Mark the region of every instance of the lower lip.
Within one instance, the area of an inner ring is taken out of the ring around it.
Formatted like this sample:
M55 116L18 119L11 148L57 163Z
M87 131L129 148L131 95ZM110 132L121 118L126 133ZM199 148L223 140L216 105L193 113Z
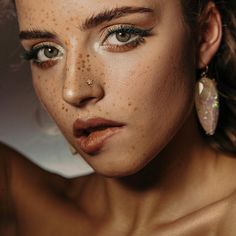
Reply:
M76 139L77 144L79 145L82 151L88 154L95 154L99 152L105 143L105 141L118 132L122 128L120 127L112 127L108 128L104 129L106 130L101 130L95 131L91 133L87 136L82 136Z

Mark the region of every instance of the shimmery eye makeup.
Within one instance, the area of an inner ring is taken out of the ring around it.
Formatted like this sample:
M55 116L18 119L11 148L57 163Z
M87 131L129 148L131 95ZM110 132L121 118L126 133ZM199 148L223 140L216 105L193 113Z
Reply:
M62 58L64 53L64 49L61 46L50 43L41 43L33 47L28 51L23 52L22 57L24 60L33 61L31 62L43 69L46 69L54 65L58 62L58 60Z
M132 26L134 25L129 25L117 25L109 27L104 33L102 41L100 45L105 50L111 52L125 52L133 49L144 43L145 43L145 38L151 36L152 29L142 29ZM44 42L32 47L29 51L25 51L22 55L23 59L30 61L37 66L42 69L47 69L51 67L57 63L60 58L61 60L64 54L64 49L60 46L54 43L48 42Z
M106 34L100 46L104 46L108 51L115 52L124 52L136 47L145 42L145 37L148 37L152 35L151 30L153 29L140 29L130 25L117 25L119 26L114 26L108 29L107 30Z

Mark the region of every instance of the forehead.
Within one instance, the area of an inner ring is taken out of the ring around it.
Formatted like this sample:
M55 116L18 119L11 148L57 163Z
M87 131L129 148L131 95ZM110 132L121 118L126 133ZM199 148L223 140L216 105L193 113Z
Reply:
M26 0L16 0L16 4L19 22L20 22L20 26L22 25L30 27L29 23L30 24L40 24L45 22L50 23L54 20L59 20L64 21L72 18L79 21L91 16L96 15L100 12L114 8L124 7L128 6L137 7L141 7L150 8L154 10L154 12L159 12L167 5L171 6L172 5L176 7L179 1L167 0L109 0L40 0L40 5L38 1ZM39 27L39 25L36 26Z
M164 1L162 0L118 0L120 1L114 0L41 0L39 5L38 1L26 0L16 0L17 9L21 14L22 12L27 13L32 13L32 11L39 12L55 12L55 13L59 11L62 16L68 11L72 14L75 12L79 13L80 15L97 12L105 9L110 7L129 6L140 6L154 7Z

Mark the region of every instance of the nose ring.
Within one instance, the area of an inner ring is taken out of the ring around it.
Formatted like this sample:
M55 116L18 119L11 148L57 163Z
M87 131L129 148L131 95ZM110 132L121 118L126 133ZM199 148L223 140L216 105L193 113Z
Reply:
M93 86L94 80L88 79L86 82L87 85L91 87Z

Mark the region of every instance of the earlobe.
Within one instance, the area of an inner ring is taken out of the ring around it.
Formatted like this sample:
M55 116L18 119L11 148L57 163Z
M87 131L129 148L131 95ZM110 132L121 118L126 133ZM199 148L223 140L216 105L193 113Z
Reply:
M220 14L217 8L214 3L210 2L206 8L206 9L202 14L200 25L201 25L200 32L199 48L198 63L198 68L201 69L206 67L210 62L218 50L221 42L222 36L222 23Z

